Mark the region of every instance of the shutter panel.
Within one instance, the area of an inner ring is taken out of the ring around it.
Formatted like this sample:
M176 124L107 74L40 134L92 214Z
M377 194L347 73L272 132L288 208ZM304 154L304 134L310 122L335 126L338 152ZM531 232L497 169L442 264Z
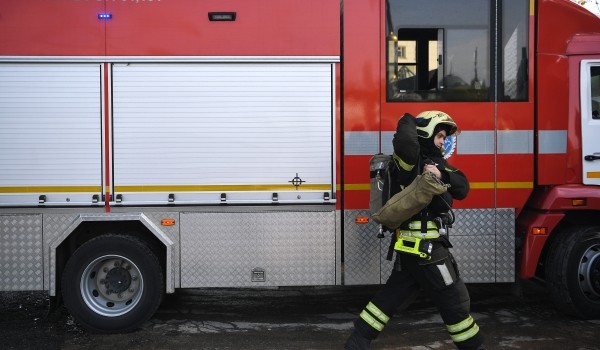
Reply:
M113 70L114 182L116 194L122 194L124 203L165 202L169 193L175 193L176 202L205 203L221 202L221 193L226 193L227 202L271 202L275 192L279 201L306 202L323 202L323 192L333 192L333 111L332 64L257 63L141 64L114 64Z
M27 64L0 64L0 205L37 205L39 196L46 195L46 204L92 204L92 195L101 193L101 105L100 64Z

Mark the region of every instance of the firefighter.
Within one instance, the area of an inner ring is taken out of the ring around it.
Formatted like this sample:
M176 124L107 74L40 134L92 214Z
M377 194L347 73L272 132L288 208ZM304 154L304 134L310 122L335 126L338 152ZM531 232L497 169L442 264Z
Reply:
M370 344L379 334L397 309L417 293L423 293L431 299L437 308L446 326L451 338L458 349L483 349L483 339L478 326L470 314L470 298L464 282L460 278L456 263L449 250L451 246L445 234L445 227L453 221L451 210L452 200L465 198L469 190L469 183L465 175L459 170L449 165L443 156L443 145L446 137L457 133L458 129L456 124L448 114L438 111L425 111L414 117L407 113L399 119L393 141L395 167L391 165L393 181L389 184L391 194L399 192L401 188L408 186L419 173L430 172L444 183L450 185L446 192L433 198L429 205L403 224L393 232L392 247L405 246L412 246L414 251L397 249L394 268L386 283L376 294L362 311L354 323L354 331L345 343L345 349L350 350L370 349ZM394 255L391 249L388 260Z

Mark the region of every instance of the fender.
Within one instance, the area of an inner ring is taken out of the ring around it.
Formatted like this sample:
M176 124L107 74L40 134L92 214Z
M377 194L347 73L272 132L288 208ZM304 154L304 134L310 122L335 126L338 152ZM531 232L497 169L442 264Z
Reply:
M517 274L522 278L530 278L534 277L541 253L549 237L569 211L600 210L600 189L596 187L577 184L571 184L539 188L533 193L528 205L517 218L517 231L523 236L523 243L518 258L519 262ZM544 235L534 235L532 231L533 227L546 227L548 233ZM583 200L584 205L574 205L573 199Z
M65 230L59 235L49 242L49 268L50 272L49 279L49 293L52 297L56 295L56 251L60 244L66 239L84 222L128 221L139 221L165 246L166 250L166 293L173 293L175 288L175 280L173 272L173 265L174 243L170 238L143 213L117 213L113 214L109 213L101 213L99 214L79 214Z

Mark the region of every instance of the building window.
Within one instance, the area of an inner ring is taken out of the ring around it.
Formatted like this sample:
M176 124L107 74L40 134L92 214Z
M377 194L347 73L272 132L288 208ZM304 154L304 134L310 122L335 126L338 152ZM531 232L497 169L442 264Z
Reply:
M398 58L401 59L406 59L407 55L407 47L405 46L398 46Z

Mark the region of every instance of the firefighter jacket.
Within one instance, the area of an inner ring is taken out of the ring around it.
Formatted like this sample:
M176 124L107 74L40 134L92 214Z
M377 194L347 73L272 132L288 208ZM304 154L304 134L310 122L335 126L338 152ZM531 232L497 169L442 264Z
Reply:
M442 175L442 182L450 185L448 191L439 196L435 196L426 209L426 218L419 214L409 220L409 221L435 218L448 211L451 207L453 199L462 199L466 197L469 191L469 183L465 175L458 169L449 165L443 156L441 151L433 146L433 138L425 139L417 136L415 118L409 114L405 114L398 122L396 132L393 139L393 145L394 151L393 158L395 166L391 167L392 171L389 191L390 197L397 193L403 188L409 185L422 170L425 164L432 162L436 164Z

